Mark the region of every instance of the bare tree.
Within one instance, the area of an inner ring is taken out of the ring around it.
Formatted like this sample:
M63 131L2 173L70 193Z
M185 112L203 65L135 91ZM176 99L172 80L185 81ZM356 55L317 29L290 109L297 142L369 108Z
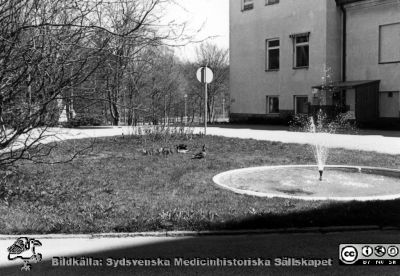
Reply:
M90 5L76 6L74 1L47 1L15 0L11 1L1 0L0 5L0 23L2 27L0 31L0 121L2 132L0 136L0 165L11 164L19 159L33 159L48 153L51 147L45 147L40 142L44 139L47 127L57 122L58 114L58 100L62 99L66 90L70 89L72 83L78 84L84 81L97 67L92 61L98 53L97 49L88 50L82 47L86 39L87 30L82 23L84 16L94 7ZM77 21L81 23L80 27L75 27ZM33 136L32 132L33 128L38 130Z
M130 124L141 111L145 112L147 107L137 100L143 98L140 94L145 86L151 86L152 82L150 78L147 78L147 84L143 84L144 76L154 65L154 60L158 57L148 53L157 53L166 45L186 43L192 38L185 33L185 23L180 24L163 21L163 11L166 5L173 5L173 0L120 0L105 3L102 9L98 9L96 16L96 24L107 29L109 33L99 32L99 36L106 36L110 39L107 47L102 51L104 64L96 78L97 91L92 90L93 94L92 99L104 100L108 108L104 113L108 114L113 124L118 125L121 119ZM90 97L86 94L84 98L90 103Z
M214 121L216 114L216 109L217 103L220 108L223 101L228 102L229 96L229 51L226 49L220 49L217 45L206 42L200 45L197 49L197 58L198 66L207 66L212 69L214 77L213 81L208 86L208 93L207 104L208 116L207 120L210 122Z
M20 159L28 159L33 160L49 153L52 148L41 144L47 135L47 128L56 123L60 112L60 101L64 102L70 111L74 102L81 97L109 103L111 117L116 125L119 120L119 112L117 104L121 104L122 92L125 88L123 81L128 73L126 68L135 68L129 64L146 47L159 45L173 37L163 28L157 28L160 18L158 13L161 5L167 3L167 0L143 0L131 1L125 0L107 1L49 0L0 0L0 84L0 165L11 164ZM98 92L102 87L106 88L102 94L93 99L88 94ZM96 83L95 89L88 89L88 83ZM77 93L82 89L86 93Z

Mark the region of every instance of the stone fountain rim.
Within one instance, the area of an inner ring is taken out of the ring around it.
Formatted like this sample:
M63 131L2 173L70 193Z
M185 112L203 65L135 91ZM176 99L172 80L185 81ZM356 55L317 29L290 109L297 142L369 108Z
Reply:
M235 172L256 170L265 169L297 168L311 168L313 167L318 169L318 165L277 165L275 166L264 166L250 167L231 170L220 173L214 176L212 180L216 185L239 194L259 197L270 198L280 198L301 200L310 201L340 201L344 202L349 201L375 201L394 200L400 198L400 194L387 195L375 196L353 197L322 197L302 196L282 195L278 195L274 193L258 192L249 190L245 190L232 187L222 183L220 180L222 176L228 175ZM380 172L392 172L399 173L400 177L400 170L380 167L357 166L345 165L325 165L324 168L352 169L356 169L360 171L365 170ZM382 173L378 175L383 175Z

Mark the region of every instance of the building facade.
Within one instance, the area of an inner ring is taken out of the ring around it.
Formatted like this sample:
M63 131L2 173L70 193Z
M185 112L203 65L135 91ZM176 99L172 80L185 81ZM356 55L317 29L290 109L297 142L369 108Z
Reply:
M400 115L400 1L393 0L230 0L230 65L231 121L262 120L284 120L294 113L309 113L313 106L336 107L343 111L351 111L357 120L367 122L376 122L382 119L398 119ZM325 94L322 102L316 100L316 94L321 95L318 91L325 90L324 84L329 84L329 93Z

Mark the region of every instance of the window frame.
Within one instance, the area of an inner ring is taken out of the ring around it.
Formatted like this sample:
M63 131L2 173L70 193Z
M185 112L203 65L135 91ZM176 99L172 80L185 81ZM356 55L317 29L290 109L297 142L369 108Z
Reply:
M270 39L266 39L265 42L266 53L265 62L265 71L279 71L280 69L280 47L281 47L280 43L280 38L274 38ZM278 68L270 68L270 50L279 50L278 55L278 61L279 63ZM275 46L271 47L269 46L269 42L273 42L271 41L277 41L279 42L279 46Z
M266 98L266 114L269 115L279 115L280 113L280 106L279 108L280 103L279 99L279 95L267 95ZM273 98L277 98L278 100L278 112L271 112L270 109L270 99L272 99Z
M297 109L297 99L301 98L305 98L307 99L307 103L309 103L309 96L307 95L294 95L294 103L293 101L294 107L294 113L297 114L309 114L307 113L299 113Z
M256 1L252 0L241 0L241 10L242 12L249 11L254 9L254 2ZM250 3L245 3L247 1ZM248 6L250 8L245 8Z
M265 0L265 6L279 4L280 2L280 0ZM272 3L269 2L272 1L276 1Z
M399 60L391 61L382 61L382 48L381 44L382 38L382 28L387 26L396 25L400 24L400 22L396 22L394 23L379 25L379 30L378 47L378 64L387 64L400 63L400 58ZM399 46L400 48L400 45Z
M310 32L306 32L308 33L301 33L290 35L293 41L293 69L308 69L310 65ZM303 47L301 46L306 46L308 47L307 66L298 66L297 63L297 47ZM307 37L307 42L303 42L297 43L296 39L300 37Z

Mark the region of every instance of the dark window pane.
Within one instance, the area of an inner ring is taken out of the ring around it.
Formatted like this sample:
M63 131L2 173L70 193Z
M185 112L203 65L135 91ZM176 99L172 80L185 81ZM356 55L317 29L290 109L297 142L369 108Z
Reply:
M308 112L308 98L306 97L296 97L296 109L297 113L303 114L307 114Z
M309 46L307 45L305 46L297 46L296 49L296 67L308 67L309 65Z
M253 9L253 4L248 4L244 5L243 11L244 10L249 10Z
M280 41L278 40L270 40L272 41L268 41L269 48L270 47L278 47L280 45Z
M305 36L297 36L296 39L296 43L304 43L309 41L309 37L304 35Z
M269 113L279 113L279 98L277 97L269 97Z
M280 53L279 49L272 49L274 50L269 50L269 55L268 59L269 63L268 65L268 69L279 69L279 51Z
M253 0L243 0L243 10L249 10L253 9Z
M279 3L279 0L266 0L266 5L270 5Z

